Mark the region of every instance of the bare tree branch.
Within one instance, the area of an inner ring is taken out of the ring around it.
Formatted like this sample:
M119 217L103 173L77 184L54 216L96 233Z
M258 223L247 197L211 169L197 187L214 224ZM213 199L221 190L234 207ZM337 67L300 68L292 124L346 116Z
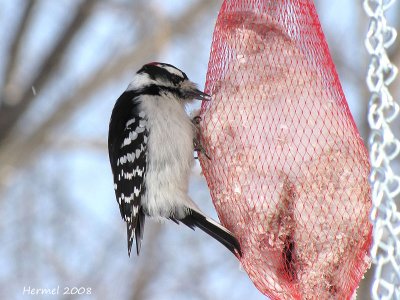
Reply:
M5 95L5 104L0 111L0 144L2 144L7 135L14 126L20 117L28 108L34 99L32 91L32 86L37 90L41 90L45 84L57 69L61 62L71 42L82 27L85 22L91 14L96 3L96 0L85 0L80 5L73 19L58 40L55 46L48 56L45 59L38 71L36 76L25 88L21 95L10 93Z
M79 149L86 149L94 151L104 152L107 151L107 141L104 139L97 139L99 138L91 139L84 139L86 140L79 139L67 138L63 138L60 142L60 140L56 141L55 139L52 139L48 141L45 141L57 147L58 151L62 152L63 151L67 152Z
M4 86L1 90L2 90L0 101L4 106L7 95L11 93L10 91L6 92L5 90L12 89L12 79L14 75L16 68L18 60L18 53L20 52L20 48L23 43L23 40L26 35L32 20L34 8L37 2L36 0L27 1L25 6L22 8L23 12L19 24L17 25L16 32L14 36L7 55L8 59L6 60L5 73Z

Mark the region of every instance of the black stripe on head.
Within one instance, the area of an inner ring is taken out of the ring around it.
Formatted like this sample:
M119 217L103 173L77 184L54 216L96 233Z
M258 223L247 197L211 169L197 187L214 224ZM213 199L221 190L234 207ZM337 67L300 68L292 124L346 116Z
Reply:
M181 90L178 88L170 87L160 86L153 84L143 88L139 91L137 91L138 94L145 95L149 95L160 96L164 93L170 93L172 94L176 97L186 99L185 95L183 95Z
M150 78L154 80L158 80L170 82L174 85L178 85L185 80L189 80L186 74L177 68L172 65L164 63L153 62L145 65L136 73L144 73L148 74Z

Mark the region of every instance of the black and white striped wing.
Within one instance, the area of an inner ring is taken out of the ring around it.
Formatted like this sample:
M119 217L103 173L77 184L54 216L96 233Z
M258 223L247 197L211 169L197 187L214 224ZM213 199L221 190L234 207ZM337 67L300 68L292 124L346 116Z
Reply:
M130 255L134 237L136 241L137 254L139 254L143 235L145 216L141 204L141 199L145 192L145 179L147 159L147 145L148 135L147 122L145 114L139 111L139 104L134 100L136 95L134 93L126 92L118 99L113 111L110 123L109 134L109 154L114 180L114 187L122 218L127 222L128 255Z

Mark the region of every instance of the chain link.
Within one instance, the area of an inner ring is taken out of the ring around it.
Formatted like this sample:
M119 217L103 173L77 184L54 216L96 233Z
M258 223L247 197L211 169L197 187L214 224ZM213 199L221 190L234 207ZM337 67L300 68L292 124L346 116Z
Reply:
M371 133L369 138L371 169L370 179L372 184L372 191L373 207L371 213L371 219L374 226L373 231L373 244L371 250L372 261L376 266L372 288L372 299L400 299L400 214L397 210L395 199L400 193L400 176L395 175L390 163L400 154L400 142L393 134L390 125L399 114L399 104L395 102L389 90L389 86L394 80L398 72L396 66L391 63L386 50L395 42L397 35L396 30L388 25L385 12L395 4L396 0L364 0L363 6L370 19L365 45L371 57L370 63L367 74L367 85L371 93L368 115L368 121L371 129Z

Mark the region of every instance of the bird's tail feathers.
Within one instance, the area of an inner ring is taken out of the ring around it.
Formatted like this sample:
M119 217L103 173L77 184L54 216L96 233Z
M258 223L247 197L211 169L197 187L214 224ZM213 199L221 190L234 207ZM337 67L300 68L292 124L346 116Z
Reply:
M239 256L242 256L240 245L238 241L234 235L227 229L212 219L197 211L192 208L188 208L188 212L184 218L178 220L171 218L175 222L179 221L194 230L197 227L209 235L217 240L221 243L227 248L235 255L239 254Z
M128 250L128 254L130 257L131 249L133 244L133 240L135 237L136 243L136 247L137 255L139 255L143 238L144 228L145 219L145 215L141 207L139 210L136 215L131 217L131 221L127 222L127 234Z

